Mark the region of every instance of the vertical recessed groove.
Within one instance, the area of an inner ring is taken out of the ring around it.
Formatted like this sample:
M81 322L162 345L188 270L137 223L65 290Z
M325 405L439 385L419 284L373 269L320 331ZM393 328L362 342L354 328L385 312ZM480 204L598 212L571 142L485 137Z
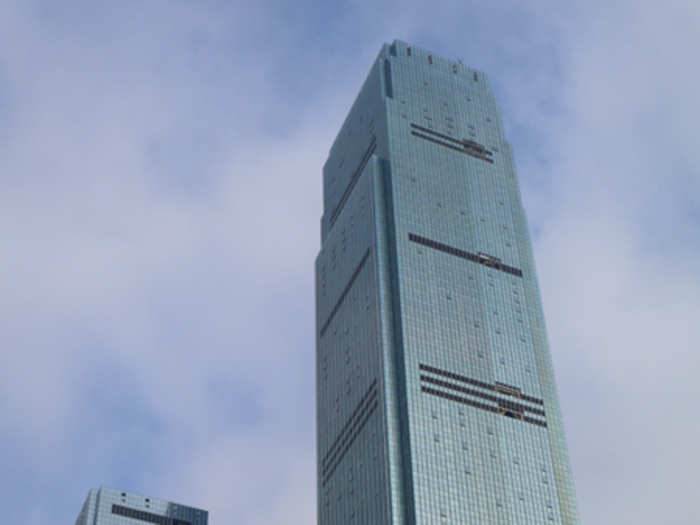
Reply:
M385 96L388 98L393 98L393 86L391 70L391 64L390 60L386 59L384 61L384 76Z

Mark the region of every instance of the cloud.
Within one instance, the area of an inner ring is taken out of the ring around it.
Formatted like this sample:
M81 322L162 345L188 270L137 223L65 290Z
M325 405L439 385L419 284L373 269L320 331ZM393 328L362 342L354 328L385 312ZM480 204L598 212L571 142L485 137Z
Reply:
M236 22L215 23L215 12L168 11L160 24L157 11L141 12L142 19L124 22L125 12L80 14L46 13L46 6L32 5L12 12L3 37L3 93L12 103L2 154L2 235L6 251L0 266L3 279L1 357L3 464L12 475L5 478L2 489L17 503L7 518L22 521L30 502L27 484L46 487L54 496L33 508L31 522L71 521L87 489L102 482L218 509L209 496L194 501L189 493L210 494L184 482L165 494L167 473L191 469L202 457L218 455L209 443L236 439L237 432L266 432L291 439L281 450L304 446L307 473L314 472L312 404L299 416L284 403L304 407L312 400L312 253L298 244L318 242L318 220L313 204L321 190L306 183L317 174L316 158L323 156L324 141L307 131L261 141L264 121L280 108L264 81L268 65L223 59L222 33L235 30ZM278 467L262 456L256 466L271 479ZM233 452L232 461L250 453L250 447ZM302 322L287 317L291 309L300 312ZM104 25L99 32L92 25L94 15ZM187 35L200 32L195 46Z
M0 397L3 477L0 488L11 503L7 521L41 524L73 520L89 487L104 483L209 508L213 521L309 523L315 514L313 261L318 248L322 162L381 43L399 37L487 70L496 91L513 145L531 227L583 522L690 523L687 502L698 465L692 448L699 435L694 418L698 300L699 155L694 144L700 76L693 68L700 14L694 4L579 4L572 12L555 4L502 2L489 7L451 3L427 6L357 3L329 11L312 6L162 3L109 7L77 2L59 9L45 2L5 3L0 18L0 176Z
M700 110L694 96L700 86L700 76L686 65L699 47L696 36L700 23L700 11L696 6L676 4L663 9L654 5L619 3L589 7L584 18L564 20L562 50L563 80L560 103L566 112L545 132L554 161L543 168L549 180L550 215L540 224L536 252L558 377L582 516L587 523L691 523L695 518L676 500L691 496L687 491L699 466L691 446L700 436L700 426L688 415L699 392L693 381L700 367L695 348L699 333L700 287L694 275L700 260L700 244L697 237L700 154L691 143Z

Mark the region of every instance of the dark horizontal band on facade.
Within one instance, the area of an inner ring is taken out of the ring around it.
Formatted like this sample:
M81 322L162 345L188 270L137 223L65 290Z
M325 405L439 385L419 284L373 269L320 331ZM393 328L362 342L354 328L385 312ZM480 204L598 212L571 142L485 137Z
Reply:
M376 383L376 378L368 390L360 401L322 461L322 486L327 483L363 428L378 406Z
M476 254L450 246L446 244L436 241L411 233L409 233L409 240L418 244L462 258L518 277L523 275L520 269L504 264L498 258L481 253Z
M433 143L447 147L454 150L471 156L490 163L494 162L491 157L493 153L480 144L474 141L466 139L457 139L411 122L411 127L417 131L411 131L412 135L429 141Z
M378 401L375 400L357 428L354 432L338 457L328 472L324 476L322 483L323 487L329 481L338 466L352 445L359 434L360 434L369 418L375 411L378 405Z
M360 400L350 416L342 428L326 454L322 460L322 464L325 470L326 462L333 452L336 446L343 436L345 432L354 420L357 414L365 404L365 401L374 393L376 393L376 389L377 379L375 378L370 385L365 393Z
M192 525L191 522L175 518L160 515L149 512L120 505L113 504L111 510L112 514L154 524L161 525Z
M521 413L511 409L503 408L485 404L447 392L442 391L422 385L421 390L422 392L470 406L518 420L543 427L547 428L547 422L527 416L525 416Z
M497 403L500 408L513 410L522 413L527 411L541 416L545 416L544 410L501 398L494 395L485 393L459 385L425 375L421 375L419 379L428 383L445 388Z
M342 439L337 442L332 454L327 458L325 464L321 464L321 473L325 476L328 471L330 471L332 466L341 454L341 452L347 444L351 440L354 433L369 408L377 398L377 391L373 390L370 396L366 400L367 402L363 405L361 410L355 414L357 417L352 416L350 421L353 424L347 427L347 431L343 434Z
M367 403L362 407L353 423L348 429L348 431L338 443L337 447L328 459L326 464L322 468L322 475L327 476L333 469L335 464L341 460L345 450L354 439L355 435L361 427L368 411L373 410L372 406L376 403L377 392L373 391L371 396L367 399Z
M354 282L365 264L370 254L370 247L365 252L360 262L354 271L340 296L320 330L320 336L322 337L327 330L332 320L336 314L347 295Z
M419 366L420 370L426 371L438 375L492 391L498 392L516 397L522 400L532 402L544 406L543 400L535 397L523 394L519 388L498 382L494 384L487 383L476 379L468 378L468 377L421 363Z
M453 137L433 130L419 125L411 122L411 127L418 130L451 142L461 145L465 145L471 147L480 152L487 155L493 155L493 153L485 148L483 145L471 140L467 139L457 139Z
M367 163L374 152L376 148L376 137L372 136L369 145L364 154L359 164L354 172L348 185L330 217L329 222L329 228L333 226L343 208Z

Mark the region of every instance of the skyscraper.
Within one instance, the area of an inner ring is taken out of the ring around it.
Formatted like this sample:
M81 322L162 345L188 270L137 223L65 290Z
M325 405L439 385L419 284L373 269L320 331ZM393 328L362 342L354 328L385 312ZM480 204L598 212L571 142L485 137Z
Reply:
M509 144L505 139L499 111L485 74L399 41L383 47L333 144L323 170L324 211L321 223L322 247L316 262L318 516L320 525L356 524L575 524L578 517L528 231Z
M151 498L107 487L101 487L97 489L90 489L81 511L76 521L76 525L133 525L137 523L150 523L160 525L208 525L208 512L200 509L174 503L156 498Z

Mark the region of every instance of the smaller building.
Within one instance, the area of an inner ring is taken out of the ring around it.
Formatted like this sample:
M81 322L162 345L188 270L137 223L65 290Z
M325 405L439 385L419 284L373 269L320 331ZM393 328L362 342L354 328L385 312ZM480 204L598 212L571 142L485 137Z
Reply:
M208 525L208 512L203 510L175 503L157 498L148 497L107 487L101 487L97 489L91 489L89 492L75 525L133 525L150 523L160 525Z

